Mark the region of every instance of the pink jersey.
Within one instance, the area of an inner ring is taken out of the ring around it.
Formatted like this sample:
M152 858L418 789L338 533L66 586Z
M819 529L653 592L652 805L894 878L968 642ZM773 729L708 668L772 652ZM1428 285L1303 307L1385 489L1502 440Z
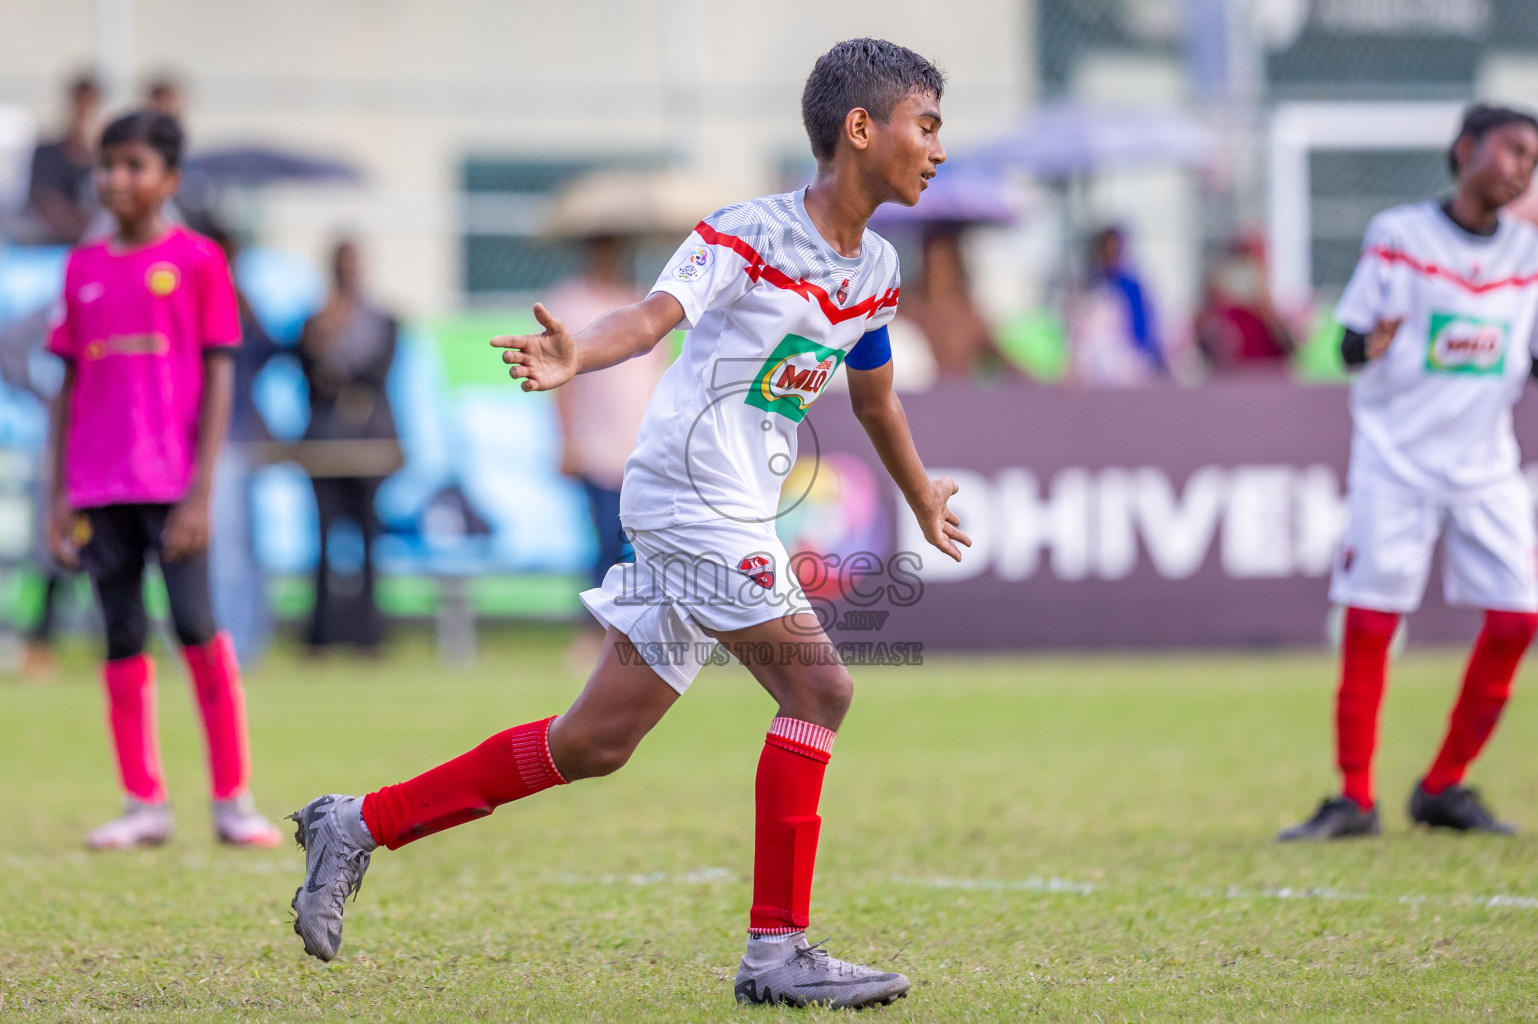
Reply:
M72 251L67 264L61 314L47 349L75 364L75 378L65 465L68 496L73 507L82 508L125 503L173 503L184 497L194 470L202 398L205 349L240 344L239 314L227 261L214 241L178 226L143 248L119 252L106 240Z

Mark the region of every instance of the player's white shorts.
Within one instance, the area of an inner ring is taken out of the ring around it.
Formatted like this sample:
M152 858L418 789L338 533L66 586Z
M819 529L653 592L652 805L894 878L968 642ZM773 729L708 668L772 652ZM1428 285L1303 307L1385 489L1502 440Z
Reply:
M1486 609L1538 612L1538 536L1532 495L1521 477L1455 498L1438 498L1411 491L1389 481L1353 478L1348 487L1348 521L1337 553L1330 590L1331 602L1382 611L1408 613L1420 607L1436 543L1442 538L1444 595L1449 603Z
M716 657L715 642L704 630L728 631L745 628L811 608L797 581L788 556L772 525L715 520L660 529L627 531L635 551L635 563L619 563L609 569L601 586L581 593L581 601L600 623L628 635L639 656L681 695L705 663Z

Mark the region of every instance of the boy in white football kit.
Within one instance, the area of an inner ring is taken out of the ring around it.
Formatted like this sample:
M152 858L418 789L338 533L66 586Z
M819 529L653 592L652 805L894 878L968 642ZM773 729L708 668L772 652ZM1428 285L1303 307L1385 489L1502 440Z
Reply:
M906 977L846 963L804 940L820 820L817 809L826 764L853 685L802 594L773 526L783 481L796 460L796 427L842 363L848 366L852 407L932 544L954 559L969 542L946 503L957 487L926 476L894 393L885 324L894 316L900 287L897 256L865 223L880 202L914 204L946 154L937 137L943 75L921 55L883 40L861 39L841 43L819 59L806 84L801 109L819 171L809 189L732 206L706 218L683 244L645 300L602 317L575 337L537 304L543 334L493 339L525 390L545 390L651 349L678 324L689 330L682 353L657 386L623 478L620 514L637 554L634 565L617 565L581 599L607 629L601 657L581 695L565 713L499 733L457 759L366 797L322 796L295 814L308 875L294 896L295 927L310 954L328 960L338 954L344 900L358 888L371 854L492 813L492 808L556 785L615 772L689 685L718 640L741 659L779 705L762 750L756 782L756 845L748 946L733 987L737 1000L854 1007L890 1002L909 991Z
M1532 499L1520 470L1510 411L1531 374L1538 317L1538 228L1499 212L1529 187L1538 155L1538 120L1520 111L1476 105L1467 112L1449 157L1458 188L1453 198L1398 207L1379 214L1368 227L1361 258L1336 312L1347 332L1341 349L1348 366L1363 366L1351 389L1353 435L1348 482L1348 521L1334 568L1329 599L1346 608L1336 720L1342 793L1324 801L1313 817L1279 835L1282 840L1335 838L1379 832L1371 766L1390 644L1402 615L1419 607L1437 542L1442 541L1445 596L1449 602L1484 609L1485 616L1442 747L1409 799L1410 820L1430 826L1510 834L1514 828L1496 819L1462 778L1498 722L1521 658L1538 628L1538 543Z

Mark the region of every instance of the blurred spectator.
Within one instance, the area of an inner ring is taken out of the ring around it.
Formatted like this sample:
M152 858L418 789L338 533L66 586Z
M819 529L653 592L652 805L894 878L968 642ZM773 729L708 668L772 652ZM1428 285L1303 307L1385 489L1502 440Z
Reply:
M1268 286L1264 242L1254 236L1237 238L1231 242L1223 259L1207 275L1203 304L1196 317L1195 330L1197 345L1212 370L1221 372L1245 368L1284 367L1295 346L1295 340L1288 326L1272 302Z
M934 372L941 376L964 376L980 370L995 369L1002 363L989 326L973 303L961 242L961 225L944 223L925 229L922 243L922 263L917 290L902 297L898 313L922 332L933 355Z
M28 240L41 244L74 244L80 240L96 209L96 202L92 179L96 161L98 119L102 97L100 85L91 76L81 76L71 82L68 91L68 115L62 138L37 145L32 157L27 198L27 211L32 222Z
M668 346L663 343L646 354L594 373L579 375L554 392L562 434L560 472L582 483L599 545L590 572L594 587L600 585L609 567L624 558L626 545L619 520L619 492L625 462L634 449L641 420L657 383L668 364ZM586 241L587 263L582 275L554 286L545 305L573 331L579 330L611 310L643 298L623 266L624 248L616 237L599 237ZM595 647L600 633L578 639L572 651L573 659L588 655L587 647Z
M241 664L253 664L265 651L271 639L272 624L267 592L267 581L256 554L252 512L252 476L261 463L261 445L271 439L254 399L255 378L279 350L256 317L237 281L236 293L242 341L234 356L234 394L226 444L221 451L211 500L213 524L210 558L212 597L216 619L229 630ZM234 235L225 228L213 225L207 233L221 246L234 272L239 249Z
M379 531L374 498L391 462L400 463L396 428L385 387L395 353L398 329L396 319L379 309L363 294L359 252L353 240L341 240L333 250L333 287L322 309L304 323L297 351L309 391L310 421L303 438L318 454L308 461L319 514L319 552L315 581L315 603L307 640L313 651L338 643L349 643L375 650L383 639L383 625L376 603L372 545ZM357 532L349 533L342 524L350 524ZM339 445L335 442L374 442Z
M57 315L54 303L0 327L0 380L19 391L31 394L45 410L57 394L64 370L56 357L44 355L46 342ZM42 679L51 674L54 663L53 645L58 619L59 602L75 572L61 565L50 552L43 530L38 530L32 560L42 582L37 615L26 635L22 674L29 679ZM46 449L37 463L37 477L34 481L37 523L46 524L50 512L51 474L56 461Z
M1165 364L1147 291L1126 261L1125 235L1119 228L1107 227L1096 234L1091 247L1087 286L1069 301L1068 332L1072 364L1071 377L1084 386L1129 386L1143 383L1165 372Z
M184 121L185 107L185 98L179 81L170 75L158 75L146 84L145 107L154 112L164 114L180 122Z

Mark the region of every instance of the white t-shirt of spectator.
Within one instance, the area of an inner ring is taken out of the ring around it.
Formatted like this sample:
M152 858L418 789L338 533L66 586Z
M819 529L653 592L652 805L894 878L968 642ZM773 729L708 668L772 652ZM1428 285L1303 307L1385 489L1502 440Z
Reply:
M1361 258L1335 312L1344 327L1366 334L1381 320L1403 320L1386 353L1363 368L1351 386L1352 427L1351 477L1382 479L1434 496L1452 496L1509 480L1519 469L1519 452L1512 428L1511 410L1529 377L1538 307L1538 229L1503 215L1496 232L1487 238L1464 231L1433 201L1390 208L1376 216L1367 228Z
M646 530L726 518L742 522L772 523L783 485L797 459L797 428L850 352L866 334L884 327L895 314L899 293L899 260L892 246L869 229L863 235L859 257L843 257L821 237L806 213L801 192L759 198L718 211L701 222L668 263L652 291L673 294L683 307L687 333L680 356L660 380L642 423L637 448L627 462L621 493L621 519L626 527Z

